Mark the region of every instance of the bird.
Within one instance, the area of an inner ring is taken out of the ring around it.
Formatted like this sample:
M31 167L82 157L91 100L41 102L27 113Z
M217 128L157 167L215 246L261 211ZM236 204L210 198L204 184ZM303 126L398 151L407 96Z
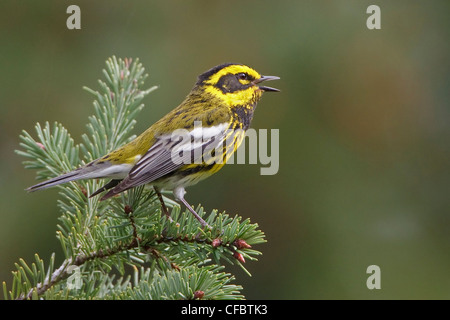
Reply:
M107 178L112 179L102 187L89 196L93 197L105 191L100 200L103 201L132 188L143 185L149 185L153 187L161 203L162 210L170 219L170 215L162 197L161 190L172 191L175 199L185 205L203 227L209 226L198 214L185 199L185 188L193 185L219 171L240 145L252 121L255 109L264 92L280 92L276 88L260 85L264 81L281 79L276 76L264 76L247 65L235 63L224 63L210 69L198 76L195 85L181 104L161 118L133 140L111 152L76 169L25 189L30 192L48 188L75 180Z

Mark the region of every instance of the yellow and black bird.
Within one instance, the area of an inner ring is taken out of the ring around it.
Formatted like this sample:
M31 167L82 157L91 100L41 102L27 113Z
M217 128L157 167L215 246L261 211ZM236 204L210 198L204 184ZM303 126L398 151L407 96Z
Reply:
M35 191L71 181L83 179L112 178L110 182L92 194L91 197L109 189L100 200L104 200L131 188L145 184L153 186L161 202L165 215L169 214L160 193L161 189L172 190L175 198L183 203L200 222L203 227L207 224L184 199L185 187L195 184L220 170L227 160L240 145L251 122L257 103L264 92L275 92L280 90L258 84L264 81L280 79L275 76L263 76L253 69L243 64L226 63L215 67L201 74L192 90L181 104L158 121L132 141L102 157L72 171L28 188L27 191Z

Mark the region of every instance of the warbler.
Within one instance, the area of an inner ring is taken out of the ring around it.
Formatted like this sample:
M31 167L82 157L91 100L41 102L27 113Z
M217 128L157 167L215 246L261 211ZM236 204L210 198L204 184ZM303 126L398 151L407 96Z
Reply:
M264 92L276 92L280 90L271 87L258 85L264 81L281 79L275 76L264 76L248 66L234 63L225 63L212 68L200 75L194 86L183 102L132 141L100 158L74 170L30 187L26 190L34 191L81 179L112 178L107 184L90 195L90 198L109 189L99 200L105 200L131 188L146 184L151 185L158 196L165 214L170 218L170 215L165 205L160 190L172 190L175 199L182 202L201 224L203 228L208 224L203 220L184 198L185 188L195 184L220 170L242 141L251 123L257 103Z

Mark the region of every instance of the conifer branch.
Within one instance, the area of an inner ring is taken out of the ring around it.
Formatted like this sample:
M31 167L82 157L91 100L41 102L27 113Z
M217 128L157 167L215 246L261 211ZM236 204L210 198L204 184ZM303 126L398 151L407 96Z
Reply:
M251 247L265 241L263 232L258 229L258 225L237 216L233 217L213 210L207 215L200 204L196 210L212 228L205 231L189 211L181 209L167 194L163 194L165 203L171 214L171 219L167 219L156 194L153 190L142 187L131 189L108 201L99 202L98 197L88 198L90 194L100 186L101 181L92 180L86 181L81 180L58 186L62 198L57 201L61 214L56 235L59 240L65 257L60 266L56 267L54 253L47 264L36 254L34 263L29 265L21 258L17 264L10 289L3 281L3 294L6 299L236 299L242 299L241 286L231 284L235 277L222 271L224 261L237 264L250 274L242 264L247 260L255 260L261 253ZM143 109L142 99L157 88L142 89L147 75L138 60L112 58L107 61L104 73L105 81L99 81L100 90L85 89L95 97L93 114L88 120L87 133L82 136L82 143L76 144L66 129L60 123L35 125L37 140L26 131L22 132L19 154L25 157L24 167L37 170L37 179L47 179L72 170L109 152L134 138L131 134L137 114ZM118 279L110 272L117 269L123 276ZM74 289L70 280L80 281Z

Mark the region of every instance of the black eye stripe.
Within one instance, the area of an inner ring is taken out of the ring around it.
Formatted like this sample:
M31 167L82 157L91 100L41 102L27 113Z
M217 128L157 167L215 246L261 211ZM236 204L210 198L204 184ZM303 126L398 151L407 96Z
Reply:
M225 75L220 78L215 86L220 89L223 93L230 93L242 90L249 88L253 84L248 84L244 85L238 80L239 74L234 74L230 73ZM250 80L247 74L246 75L246 80Z

